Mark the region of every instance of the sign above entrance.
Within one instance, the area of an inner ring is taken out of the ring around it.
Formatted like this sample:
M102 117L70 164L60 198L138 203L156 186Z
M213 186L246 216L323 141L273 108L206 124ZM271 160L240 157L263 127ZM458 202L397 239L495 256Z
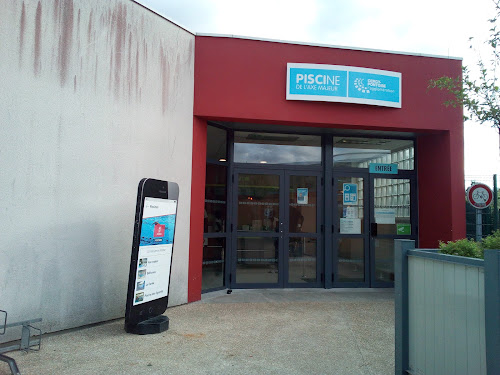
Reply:
M397 174L398 172L398 165L396 164L388 164L374 163L370 163L369 166L369 173L390 174Z
M374 69L335 65L287 63L287 77L286 100L318 101L341 102L383 106L401 108L401 86L402 78L401 73Z

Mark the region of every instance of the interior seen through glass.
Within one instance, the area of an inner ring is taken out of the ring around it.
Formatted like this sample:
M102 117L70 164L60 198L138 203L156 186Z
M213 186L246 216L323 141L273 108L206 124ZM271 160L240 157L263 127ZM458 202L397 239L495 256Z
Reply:
M333 163L334 167L345 167L368 168L370 163L397 164L399 169L404 170L414 170L414 140L389 139L373 138L351 137L334 137L333 144Z
M216 164L207 164L206 169L205 201L204 224L204 232L206 233L225 232L227 203L226 204L227 190L226 184L227 178L227 166Z
M224 274L225 252L225 238L205 238L203 248L202 277L202 290L206 290L224 287Z
M317 176L290 176L289 205L289 233L315 233L317 230L316 224L317 214Z
M238 174L238 212L237 231L252 231L277 232L279 223L279 195L280 175L255 174Z
M308 165L321 164L321 136L290 134L283 134L244 132L234 132L234 162L239 163L281 164L304 165Z
M283 220L288 234L285 238L284 253L286 282L292 284L317 283L318 251L318 208L322 203L318 196L317 176L285 174L289 181L280 181L280 175L238 173L236 229L239 233L236 243L236 283L278 283L278 264L280 244L279 230L280 214L280 184L288 187L286 205L282 210L287 217ZM375 281L394 282L393 260L394 236L412 236L411 215L411 187L409 179L386 178L374 178L370 184L363 177L351 176L347 175L336 179L337 190L334 195L336 209L334 226L338 235L333 244L337 262L337 282L365 282L365 271ZM209 290L224 287L224 268L226 244L227 178L227 168L223 163L227 161L227 134L225 130L209 126L207 133L207 158L204 231L208 237L204 238L202 290ZM247 163L305 165L320 165L322 157L321 136L234 131L234 163ZM414 170L414 141L410 140L354 137L333 137L333 167L369 168L371 163L396 164L400 170ZM364 195L368 185L371 189L365 193L373 203L372 239L366 244L365 212ZM349 201L349 189L356 189L356 201ZM373 260L365 259L365 247L374 246L368 253ZM370 263L374 269L365 270Z
M261 237L252 237L242 236L237 239L236 283L278 283L278 242L277 238Z
M317 242L315 238L297 237L291 237L289 240L288 269L288 283L298 283L302 284L311 283L315 283L317 279L316 271L317 247Z
M227 131L213 126L207 126L207 161L227 161Z

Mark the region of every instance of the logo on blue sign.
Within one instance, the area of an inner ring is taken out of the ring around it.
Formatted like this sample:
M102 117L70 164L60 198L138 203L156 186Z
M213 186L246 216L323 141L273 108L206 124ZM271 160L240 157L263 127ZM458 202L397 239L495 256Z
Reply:
M349 97L377 100L388 102L399 103L399 85L400 79L396 77L378 74L364 73L353 71L349 73Z
M289 63L287 75L287 100L299 100L345 102L394 107L401 108L401 73L363 68L317 64L301 64Z

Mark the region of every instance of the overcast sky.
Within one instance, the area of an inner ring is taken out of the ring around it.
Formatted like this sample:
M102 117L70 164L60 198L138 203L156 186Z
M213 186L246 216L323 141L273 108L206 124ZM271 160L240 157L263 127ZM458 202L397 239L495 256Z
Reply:
M459 57L463 57L464 65L475 66L475 52L469 49L469 37L473 36L478 40L486 40L489 27L487 20L494 15L492 0L422 0L416 1L394 0L264 0L242 1L238 0L138 0L141 3L194 32L225 34L336 45ZM500 162L497 130L467 122L465 126L465 175L479 175L500 173Z

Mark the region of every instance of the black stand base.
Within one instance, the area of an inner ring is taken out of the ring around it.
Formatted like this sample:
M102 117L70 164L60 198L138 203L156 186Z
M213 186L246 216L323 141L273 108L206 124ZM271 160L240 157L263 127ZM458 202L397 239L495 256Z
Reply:
M169 329L169 317L162 315L160 315L141 322L136 325L130 325L126 326L126 331L129 333L137 334L141 335L161 333Z

